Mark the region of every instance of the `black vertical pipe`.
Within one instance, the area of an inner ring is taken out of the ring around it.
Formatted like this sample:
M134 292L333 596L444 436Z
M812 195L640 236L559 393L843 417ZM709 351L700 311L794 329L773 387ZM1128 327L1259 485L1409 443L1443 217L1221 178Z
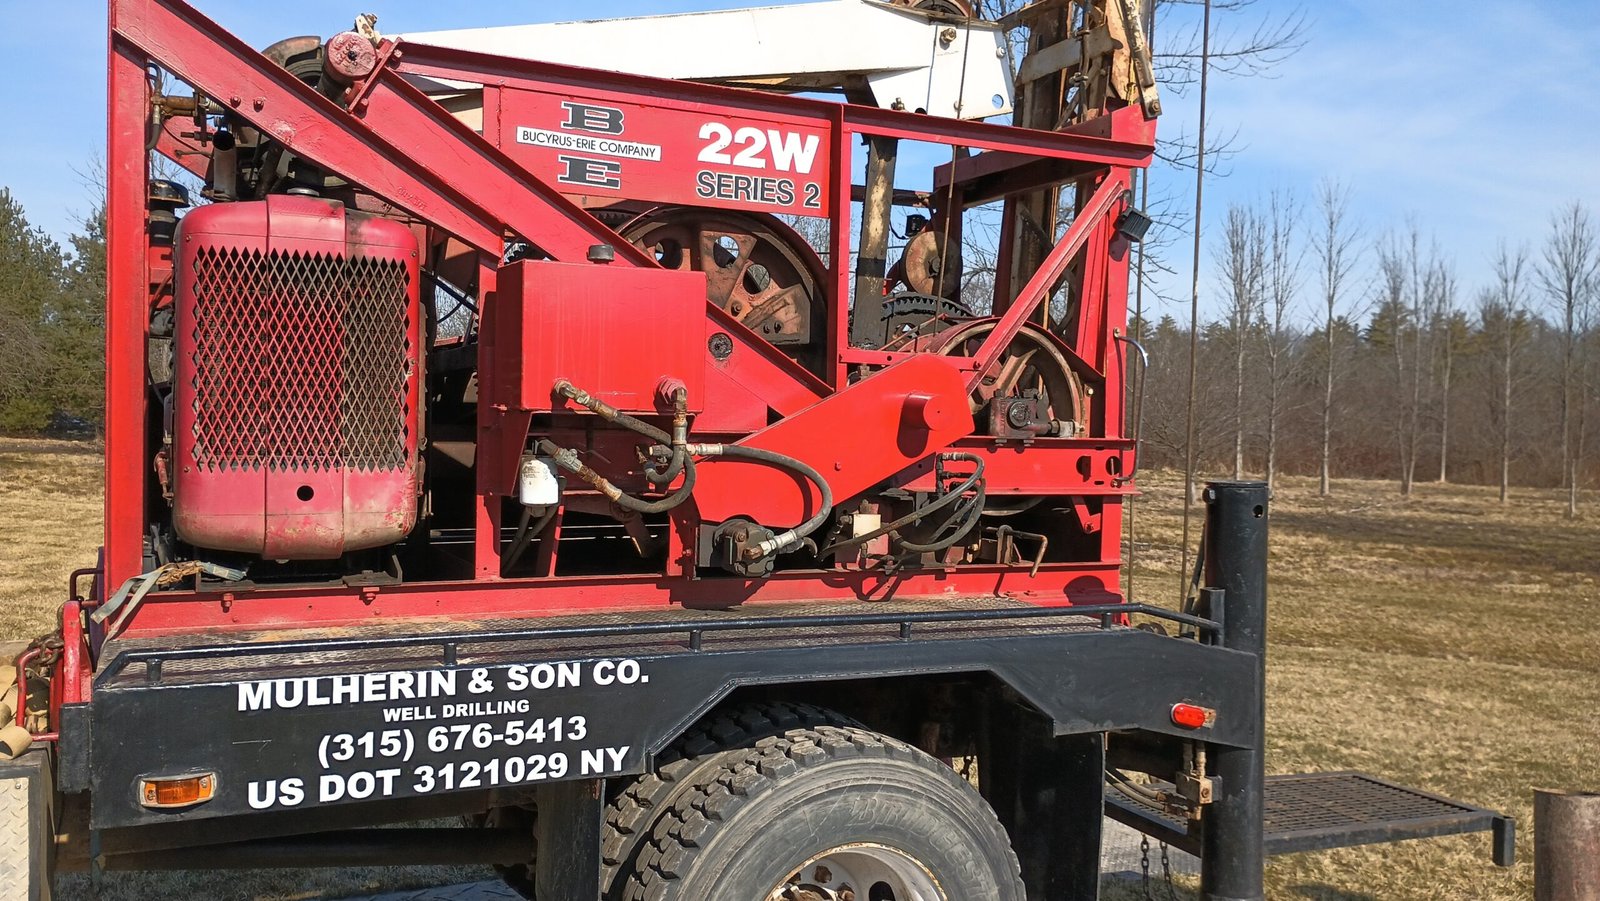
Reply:
M1223 618L1226 624L1223 646L1258 656L1258 677L1254 697L1237 699L1238 706L1250 705L1243 712L1254 724L1253 739L1249 748L1211 747L1210 767L1217 780L1215 801L1205 811L1202 851L1202 896L1209 901L1261 901L1264 897L1264 839L1266 603L1269 490L1265 482L1211 482L1205 488L1205 585L1222 589Z

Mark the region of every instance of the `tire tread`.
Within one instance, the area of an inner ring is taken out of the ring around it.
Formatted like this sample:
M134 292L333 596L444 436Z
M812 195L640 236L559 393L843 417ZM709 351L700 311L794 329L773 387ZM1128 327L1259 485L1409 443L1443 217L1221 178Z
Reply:
M700 772L695 782L656 818L655 824L623 886L622 901L673 901L675 885L702 850L703 844L722 822L802 770L834 761L856 758L882 758L911 764L931 777L946 781L966 792L973 790L953 769L904 742L854 725L819 724L791 728L779 736L766 737L750 748L719 753L721 766ZM1011 875L1020 881L1020 864L1008 843L1003 847ZM988 804L980 804L982 815L999 836L1005 833Z

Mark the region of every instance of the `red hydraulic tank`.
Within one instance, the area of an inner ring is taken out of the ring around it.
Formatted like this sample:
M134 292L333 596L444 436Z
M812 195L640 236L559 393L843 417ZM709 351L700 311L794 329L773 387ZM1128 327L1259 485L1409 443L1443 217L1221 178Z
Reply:
M497 336L491 373L496 397L513 409L532 411L573 411L579 408L553 392L557 381L566 381L629 413L670 413L673 387L686 389L690 411L703 410L707 358L705 277L701 273L577 263L526 261L507 266L499 276L500 294L492 322Z
M350 551L392 544L410 532L417 518L421 324L417 241L402 224L347 210L339 203L308 197L274 195L261 202L218 203L193 210L181 223L177 244L174 385L171 419L173 523L180 538L200 548L245 552L273 559L331 559Z

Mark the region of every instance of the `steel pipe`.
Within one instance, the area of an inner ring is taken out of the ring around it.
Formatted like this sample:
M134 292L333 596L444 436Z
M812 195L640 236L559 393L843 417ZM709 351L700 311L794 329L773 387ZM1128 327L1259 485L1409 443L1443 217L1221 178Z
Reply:
M1204 810L1201 891L1206 901L1260 901L1264 898L1265 740L1266 587L1269 490L1265 482L1209 482L1203 494L1208 508L1205 526L1205 585L1223 590L1221 602L1226 629L1222 643L1226 648L1257 656L1257 687L1253 697L1239 697L1239 703L1248 707L1233 714L1254 724L1251 747L1211 746L1212 775L1219 779L1214 802Z
M1534 799L1535 869L1534 901L1600 901L1600 793L1536 790Z

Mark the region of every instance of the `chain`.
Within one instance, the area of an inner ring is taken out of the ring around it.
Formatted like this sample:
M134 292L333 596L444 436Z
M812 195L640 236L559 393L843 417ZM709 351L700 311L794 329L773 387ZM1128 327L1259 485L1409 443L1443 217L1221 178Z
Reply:
M1150 862L1149 853L1150 847L1147 835L1141 834L1140 846L1142 878L1141 882L1145 901L1155 901L1150 884Z
M1176 901L1176 897L1173 882L1167 842L1160 842L1161 863L1168 901Z

